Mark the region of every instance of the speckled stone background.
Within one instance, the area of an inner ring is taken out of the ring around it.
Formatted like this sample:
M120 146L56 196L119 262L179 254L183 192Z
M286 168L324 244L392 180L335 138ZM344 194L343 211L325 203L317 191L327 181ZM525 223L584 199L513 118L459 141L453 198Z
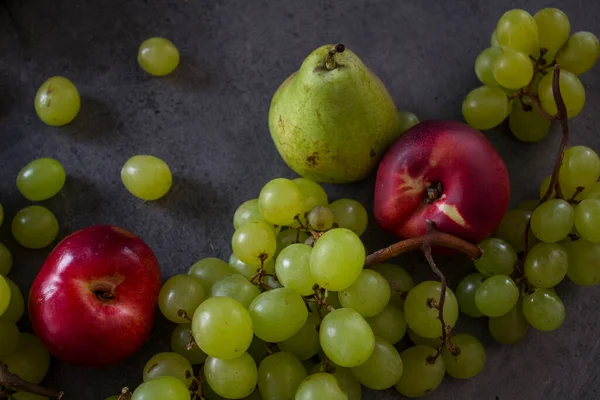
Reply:
M46 156L58 158L68 172L68 182L59 196L42 203L55 212L61 224L61 236L93 224L116 224L141 236L156 251L165 278L186 271L195 260L210 256L229 258L233 213L239 203L256 196L262 185L272 177L295 177L278 156L267 129L267 116L271 95L313 49L325 43L342 42L358 54L384 81L400 109L414 111L422 119L461 119L460 104L466 93L478 84L472 68L476 55L486 47L498 17L510 7L523 7L533 13L544 6L559 6L570 16L572 29L599 31L600 3L594 0L549 1L467 0L437 1L292 1L132 0L82 1L0 0L0 199L9 222L17 209L29 204L16 190L15 179L20 169L34 158ZM532 400L539 399L600 399L598 288L579 288L566 281L557 288L568 309L564 325L552 334L531 330L523 342L508 348L495 344L487 332L485 321L461 316L456 331L474 332L487 346L488 360L484 373L469 381L446 380L430 399ZM65 400L97 400L118 392L125 384L134 387L141 382L143 365L152 354L166 350L173 325L160 316L145 347L123 364L99 370L78 368L53 360L46 384L66 391ZM533 146L517 142L504 127L486 133L507 162L511 178L512 204L537 196L540 181L550 173L560 135L556 125L548 138ZM174 189L162 200L147 204L132 197L120 183L119 170L130 156L146 152L165 159L174 173ZM51 75L65 75L76 84L83 98L81 113L71 125L59 129L46 126L34 114L33 99L38 86ZM136 62L137 47L149 36L164 36L174 41L183 55L180 67L171 77L153 78L142 72ZM587 89L587 105L572 123L573 144L585 144L599 151L600 65L581 77ZM0 239L12 249L16 261L11 277L26 292L49 250L29 251L19 247L11 237L8 222L0 230ZM327 187L331 198L354 197L371 209L373 178L357 184ZM461 276L473 268L463 257L438 260L454 288ZM420 280L434 278L419 254L396 259ZM393 241L371 222L364 239L370 251ZM395 399L401 397L393 390L378 393L365 391L363 399ZM24 319L22 329L30 328Z

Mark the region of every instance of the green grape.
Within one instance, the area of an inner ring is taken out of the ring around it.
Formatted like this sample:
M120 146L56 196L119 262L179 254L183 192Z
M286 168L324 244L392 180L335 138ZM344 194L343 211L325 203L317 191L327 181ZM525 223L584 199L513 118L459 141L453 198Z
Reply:
M29 393L25 392L16 392L12 394L11 393L12 399L17 400L49 400L49 398L47 397ZM113 396L105 400L118 400L118 396Z
M451 353L445 346L442 351L446 372L452 377L458 379L468 379L474 377L482 371L485 365L486 359L486 353L484 348L480 341L472 335L466 334L458 334L452 336L452 341L459 351L456 355Z
M522 210L508 210L504 216L495 234L496 237L508 243L515 251L520 252L525 251L525 234L527 226L533 212ZM537 239L531 230L529 230L528 241L529 246L531 246L537 242Z
M304 209L307 212L311 210L315 207L320 205L325 206L329 203L327 194L321 185L314 181L306 178L297 178L292 180L294 181L300 189L304 199L305 204Z
M11 301L11 290L6 280L1 274L0 276L0 318L4 314L8 307Z
M516 208L518 210L529 211L530 213L534 211L537 206L539 201L537 200L525 200L518 204Z
M541 331L552 331L558 329L563 323L565 316L565 308L560 298L550 289L538 288L532 293L525 296L523 300L523 313L528 323L534 328Z
M305 369L308 375L309 374L310 374L312 369L316 367L318 364L311 358L312 359L305 360L301 362Z
M351 369L352 373L359 382L368 388L375 390L384 390L393 386L401 377L403 370L402 360L397 350L388 342L381 338L375 337L375 345L374 350L370 358L364 363Z
M148 73L154 76L164 76L172 73L179 64L180 58L179 52L177 48L170 40L159 37L152 37L142 42L139 48L137 59L141 68Z
M301 382L295 395L295 400L319 400L323 399L332 400L349 400L348 396L341 388L337 379L332 374L321 372L309 376Z
M226 360L219 359L209 356L204 366L204 372L206 380L213 390L221 396L232 399L242 398L251 394L254 390L257 384L258 378L258 373L256 364L251 356L247 353L244 353L237 358Z
M316 355L319 351L321 349L319 337L319 330L320 320L318 316L312 312L309 313L305 323L302 328L298 332L288 339L278 343L278 347L282 351L290 353L302 361L306 360Z
M527 254L524 265L524 273L526 278L533 286L543 288L551 288L557 285L563 280L567 272L569 263L568 253L560 244L554 243L539 243L532 247Z
M597 182L585 188L581 194L576 198L577 200L590 199L600 199L600 182Z
M531 217L531 229L536 236L543 242L550 243L561 241L570 233L574 225L575 213L574 209L567 201L560 199L551 199L540 205L533 213Z
M172 174L168 165L161 159L151 155L136 155L127 160L121 170L121 180L126 189L134 196L146 201L156 200L162 198L170 189L172 185Z
M54 214L44 206L32 205L19 210L13 219L11 228L13 236L17 242L26 248L33 249L41 249L51 244L57 237L59 230L59 224Z
M414 332L421 336L428 338L435 338L441 336L442 326L438 318L440 312L429 303L433 300L438 304L441 297L441 286L440 282L434 281L425 281L420 283L408 292L405 302L404 311L407 324ZM458 318L459 310L457 300L451 289L447 287L446 291L443 311L445 323L451 327L454 326Z
M255 361L258 366L270 353L266 343L262 340L255 336L254 335L251 344L247 351Z
M380 313L373 317L367 318L366 319L370 326L375 336L387 341L394 345L400 341L404 337L407 327L403 311L391 304L388 304Z
M417 334L411 329L407 325L407 334L411 342L416 345L423 345L438 349L442 346L441 335L441 331L439 337L435 338L425 338Z
M244 263L240 260L237 257L233 252L229 259L229 265L236 273L241 275L247 279L250 280L255 274L259 269L258 267L249 265ZM268 260L266 264L270 262Z
M16 351L19 345L20 333L19 329L14 322L10 321L3 317L0 317L0 356L6 355Z
M420 122L418 118L414 113L406 111L402 111L398 113L399 117L399 121L400 125L399 130L400 133L403 133Z
M291 353L284 351L280 351L265 358L261 363L258 369L258 387L262 400L293 399L299 385L307 376L306 370L299 360Z
M189 269L188 274L197 277L202 283L205 293L211 293L212 287L216 282L228 276L235 274L236 271L229 264L222 260L214 257L208 257L200 260L194 263ZM254 267L254 272L256 272L256 267Z
M298 243L285 247L276 260L275 268L278 279L284 287L294 290L303 296L307 296L314 293L313 289L315 282L311 275L310 268L310 261L312 249L309 245Z
M568 17L562 10L555 8L543 8L537 12L534 16L539 32L539 47L547 50L550 55L555 55L558 51L568 40L570 31L570 23Z
M490 38L490 46L493 47L502 47L499 43L497 39L496 31L494 30Z
M340 387L344 393L348 396L348 400L362 400L362 389L361 385L358 381L354 376L351 370L352 369L336 366L332 374L337 380Z
M318 231L326 231L330 229L333 225L334 221L334 215L331 209L327 206L315 206L307 215L307 221L310 227Z
M388 263L384 263L371 267L371 269L379 273L389 282L391 290L391 295L390 304L394 304L398 308L403 311L404 307L404 300L409 290L414 287L414 279L400 266Z
M164 376L143 383L136 388L132 395L132 400L163 400L167 399L172 400L191 400L191 395L187 387L179 379L169 376Z
M206 299L206 295L200 279L191 275L179 274L171 277L162 285L159 295L158 305L163 315L169 320L175 323L184 323L189 320L179 315L180 310L185 311L188 317L193 315L197 307Z
M191 363L186 358L179 354L172 352L162 352L153 356L145 365L143 373L143 382L166 376L171 376L180 380L186 387L190 387L194 375Z
M533 77L534 73L532 62L526 54L508 49L504 49L496 58L493 68L493 76L498 84L506 88L515 90L527 86Z
M592 286L600 283L600 268L598 262L600 259L600 243L593 243L581 238L574 241L567 237L561 244L568 253L568 268L567 275L571 281L578 285L585 286Z
M476 306L475 301L475 293L485 279L485 276L479 273L473 273L464 277L458 284L456 288L456 296L460 311L465 314L473 318L483 317L483 315Z
M519 289L510 277L503 275L494 275L482 282L475 294L475 303L478 310L484 315L491 317L498 317L503 315L510 311L516 304L519 298Z
M309 237L307 233L301 230L292 228L288 228L283 230L277 234L276 239L276 249L275 258L279 257L279 255L286 247L295 243L303 243Z
M495 79L493 75L493 69L496 59L504 51L498 47L489 47L482 51L477 57L475 61L474 69L478 79L484 84L491 87L495 86L499 86Z
M507 313L499 317L491 317L488 321L488 328L492 337L500 344L515 344L524 338L528 330L529 325L523 313L522 302L519 300L515 306Z
M176 353L181 355L187 359L192 365L202 364L206 360L207 356L198 346L193 338L192 331L192 323L177 324L171 336L171 350Z
M375 271L368 269L364 269L360 274L353 284L338 293L338 297L343 308L352 308L364 317L373 317L380 313L390 301L391 295L390 285L382 275Z
M350 368L363 364L372 355L375 344L375 338L372 329L362 316L354 310L346 308L341 308L333 311L323 318L320 328L320 340L321 346L326 356L337 365Z
M514 248L504 240L496 238L488 238L479 243L479 247L483 250L483 255L474 261L475 266L480 273L486 276L501 274L502 275L509 275L513 272L515 264L517 260L517 254Z
M0 275L4 275L4 276L8 275L11 270L13 261L12 255L9 249L2 243L0 243Z
M495 31L497 40L500 45L525 54L530 55L535 54L539 47L539 34L537 25L535 20L527 11L520 9L511 9L503 14L499 20Z
M2 315L2 318L12 322L17 323L21 320L25 310L25 301L22 293L18 286L9 278L4 278L10 290L10 301L6 309Z
M581 146L574 146L567 149L564 156L559 175L561 184L564 182L569 187L573 188L582 187L589 187L595 184L600 177L600 158L596 152L589 147Z
M63 187L66 180L66 174L64 168L57 160L49 158L39 158L26 165L20 172L16 182L18 190L22 193L24 197L31 201L40 201L48 199L56 195Z
M366 252L363 244L359 237L353 231L343 228L335 228L324 233L315 244L311 254L310 265L311 274L315 281L320 287L333 291L339 291L344 289L351 285L358 277L363 268L365 260Z
M578 77L568 70L561 70L559 78L559 87L566 107L567 115L569 119L573 118L579 114L583 107L586 99L585 89ZM542 108L549 114L553 116L557 114L557 107L554 98L552 87L552 83L554 70L552 70L542 78L538 87L538 95Z
M248 310L238 301L228 297L211 297L204 301L196 310L192 319L192 330L195 341L203 352L210 356L225 359L231 359L239 356L247 350L253 338L253 324Z
M511 113L509 116L509 128L515 137L521 141L528 143L533 143L538 142L545 138L550 131L551 121L542 116L536 109L529 107L526 111L522 105L518 105L513 108Z
M211 297L223 296L232 298L238 301L246 308L248 308L253 300L261 293L258 287L247 280L247 279L240 275L235 274L224 278L213 285L211 292Z
M278 288L260 294L251 304L249 310L252 320L255 335L266 342L276 343L286 340L290 338L302 329L308 317L308 312L305 304L300 294L292 289L286 288Z
M574 196L576 189L575 187L571 187L568 183L569 182L561 181L559 177L559 181L561 188L564 197L569 199ZM552 176L548 175L543 181L540 187L540 199L542 199L545 195L548 190ZM553 190L550 198L555 198L555 191Z
M261 263L266 261L275 255L276 247L276 237L271 227L264 222L260 221L250 221L236 230L232 238L232 245L233 251L240 260L247 264L255 266L261 266Z
M284 178L277 178L268 182L261 190L259 197L259 208L262 214L267 221L273 224L285 226L293 223L296 216L300 215L307 211L304 209L305 205L305 201L301 190L295 182Z
M345 228L351 230L359 236L363 234L367 227L368 221L368 215L363 205L355 200L349 199L340 199L333 202L329 205L334 217L334 222L341 228Z
M483 130L491 129L501 124L510 113L512 109L512 104L503 90L498 87L481 86L469 92L462 103L462 113L465 120L469 125L476 129Z
M403 374L395 385L396 390L404 396L413 398L422 397L436 390L443 380L445 373L444 357L437 357L434 361L430 361L436 354L437 350L425 345L418 345L405 350L400 354L403 364Z
M245 202L240 205L234 214L233 223L235 229L237 229L246 223L252 221L261 221L266 223L271 226L275 229L274 225L267 222L262 215L259 209L258 198L252 199Z
M47 350L39 339L30 333L25 333L21 332L19 338L19 343L17 349L13 352L0 356L0 361L6 364L10 372L29 382L36 384L40 383L44 378L48 372L50 361L50 356Z
M327 304L334 309L342 308L340 301L339 303L338 292L327 291ZM329 313L328 309L324 307L320 307L314 302L309 302L308 305L312 313L320 314L323 318ZM319 312L316 311L319 310Z
M67 78L60 76L55 76L48 79L41 85L36 94L34 101L34 107L39 118L45 123L51 126L62 126L72 122L79 112L81 104L80 94L74 84Z
M557 63L563 68L571 72L576 75L580 75L589 70L594 66L600 55L600 42L596 36L590 32L581 31L573 34L568 40L566 44L558 53L556 59Z

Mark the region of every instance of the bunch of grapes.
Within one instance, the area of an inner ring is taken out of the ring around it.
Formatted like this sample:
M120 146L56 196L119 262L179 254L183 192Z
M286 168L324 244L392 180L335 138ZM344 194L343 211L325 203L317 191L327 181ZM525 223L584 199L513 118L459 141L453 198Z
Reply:
M593 67L600 55L600 42L593 33L582 31L571 34L571 27L567 14L555 8L543 8L533 16L523 9L512 9L502 15L491 37L490 46L481 52L475 60L475 73L483 85L468 93L462 104L462 113L467 123L476 129L485 130L499 126L508 116L508 126L515 137L524 142L537 142L544 138L550 130L550 121L557 113L557 107L553 96L552 83L555 65L560 64L559 86L566 105L568 118L572 118L579 114L585 104L585 91L579 76Z

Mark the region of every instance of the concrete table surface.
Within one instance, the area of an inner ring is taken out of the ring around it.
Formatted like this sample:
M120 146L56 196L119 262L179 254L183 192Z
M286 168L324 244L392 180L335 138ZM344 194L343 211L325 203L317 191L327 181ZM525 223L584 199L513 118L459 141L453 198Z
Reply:
M462 119L460 105L467 92L478 85L473 69L474 58L486 46L500 14L516 5L533 13L545 6L560 6L570 17L572 31L589 30L599 34L600 3L592 0L554 1L461 0L449 1L252 1L162 0L146 1L5 0L0 3L0 199L9 222L16 210L29 204L16 189L15 178L24 164L43 155L59 159L70 176L61 194L42 203L56 213L61 225L60 237L91 224L116 224L139 235L156 251L164 278L186 271L193 262L206 256L229 258L233 213L240 203L255 196L269 178L295 176L278 155L269 135L267 117L271 96L281 82L298 67L306 55L321 44L343 42L382 78L400 109L413 111L422 119ZM600 288L581 288L565 281L557 289L567 306L567 316L562 328L549 334L530 330L525 340L513 346L498 346L487 333L486 322L462 316L455 331L472 332L486 344L488 360L483 374L465 382L448 378L429 399L600 399L600 377L597 366L600 355L598 303ZM66 400L97 400L118 392L124 386L134 387L141 382L143 366L152 354L167 350L173 325L160 316L144 349L120 365L99 370L79 368L53 360L46 384L67 391ZM560 137L557 125L546 139L536 145L521 144L503 127L486 132L507 163L511 180L511 205L537 196L540 181L551 172ZM172 191L161 201L145 203L131 196L120 182L119 169L131 155L150 153L167 161L175 175ZM65 75L75 83L83 97L81 112L73 123L60 129L44 125L35 114L32 102L39 84L52 75ZM182 55L181 65L172 76L156 79L141 71L135 59L140 42L151 36L164 36L174 41ZM573 144L584 144L599 151L600 65L581 77L587 89L587 103L582 113L571 122ZM0 238L13 252L15 261L11 278L26 292L49 250L29 251L19 247L11 237L7 221L0 230ZM363 202L371 214L373 177L360 183L326 187L331 198L351 197ZM437 261L447 273L451 288L474 266L460 256ZM395 259L419 280L434 278L419 253ZM363 240L371 251L394 241L371 221ZM365 391L363 399L395 399L401 397L393 390L382 392ZM20 328L30 329L25 317Z

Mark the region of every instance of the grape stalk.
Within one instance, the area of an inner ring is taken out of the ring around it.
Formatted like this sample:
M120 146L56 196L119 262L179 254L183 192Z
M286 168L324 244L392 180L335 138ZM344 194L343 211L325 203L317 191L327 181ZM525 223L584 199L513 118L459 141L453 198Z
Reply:
M47 397L51 399L61 400L65 392L55 390L50 388L46 388L41 386L24 380L9 371L8 366L4 363L0 361L0 398L4 398L5 395L10 396L10 393L18 391L28 392L29 393Z

